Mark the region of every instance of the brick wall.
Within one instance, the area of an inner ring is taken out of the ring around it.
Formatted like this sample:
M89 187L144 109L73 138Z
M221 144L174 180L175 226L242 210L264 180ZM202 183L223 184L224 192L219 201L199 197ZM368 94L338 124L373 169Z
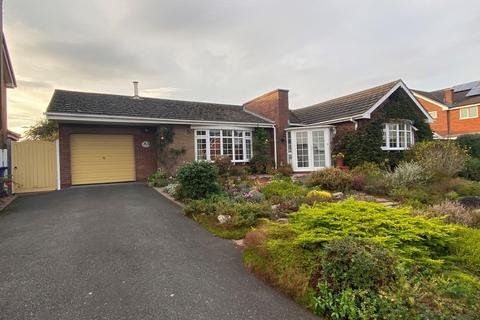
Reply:
M472 133L480 133L480 118L464 119L460 120L460 109L454 109L449 111L450 115L450 129L451 127L450 134L453 135L458 135Z
M278 89L254 99L244 104L245 110L252 112L269 119L275 122L276 126L277 144L277 160L279 165L286 164L287 162L287 146L285 129L288 125L289 109L288 90Z
M418 97L418 100L422 105L428 112L436 111L437 113L437 117L430 125L431 129L436 133L442 136L444 136L448 135L448 112L447 110L443 110L441 107L421 98L422 97Z
M136 177L138 181L143 181L156 170L157 166L156 152L154 148L143 148L141 145L142 141L150 141L152 144L154 140L155 128L149 127L119 126L84 125L68 124L59 124L59 131L60 157L60 166L61 184L62 188L71 186L71 173L70 134L129 134L134 136Z
M158 159L158 167L163 169L172 174L174 174L180 166L188 162L195 160L194 131L189 125L176 125L170 126L173 131L173 142L164 148L160 153ZM176 156L176 151L180 150L184 150L184 152Z

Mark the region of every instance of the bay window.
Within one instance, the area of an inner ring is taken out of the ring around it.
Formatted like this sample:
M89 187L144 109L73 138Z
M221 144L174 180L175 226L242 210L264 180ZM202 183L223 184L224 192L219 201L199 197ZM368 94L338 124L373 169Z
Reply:
M400 122L396 123L385 123L383 126L383 139L382 150L405 150L411 147L414 143L414 132L415 128L409 123L405 122Z
M199 129L195 130L195 159L212 161L219 156L228 156L234 162L248 162L252 157L252 132L248 130L222 129L215 129Z

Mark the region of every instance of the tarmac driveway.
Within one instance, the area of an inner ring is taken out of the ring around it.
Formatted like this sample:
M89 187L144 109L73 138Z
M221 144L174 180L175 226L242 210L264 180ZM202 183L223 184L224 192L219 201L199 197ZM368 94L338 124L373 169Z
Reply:
M180 209L153 190L141 184L121 184L116 185L73 188L61 191L19 197L0 217L0 319L209 319L318 319L292 301L257 279L244 269L240 252L231 241L215 238L193 221L183 216Z

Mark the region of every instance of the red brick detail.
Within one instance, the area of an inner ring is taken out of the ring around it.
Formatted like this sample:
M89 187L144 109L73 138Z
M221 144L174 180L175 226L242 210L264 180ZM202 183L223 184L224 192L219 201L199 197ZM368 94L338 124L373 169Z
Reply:
M476 133L480 133L480 118L464 119L460 119L460 109L456 109L444 110L437 105L423 99L419 96L418 100L426 110L430 112L437 111L437 119L434 119L433 123L430 124L432 131L444 137L461 135L462 134Z
M447 136L449 132L448 123L448 110L444 110L439 106L435 104L423 99L420 97L418 97L418 100L421 104L428 112L432 112L437 111L437 118L432 120L434 121L430 125L432 131L442 136Z
M156 151L153 147L147 148L142 147L142 141L147 141L154 142L155 128L149 127L119 126L78 125L74 124L59 124L60 167L61 184L62 188L71 186L71 168L70 135L73 134L129 134L134 136L135 160L136 177L137 181L145 181L149 175L156 171L157 167Z
M180 166L188 162L195 160L195 147L194 145L195 141L194 130L188 125L175 125L171 126L173 133L173 142L164 148L160 153L158 159L158 167L163 169L169 173L174 175ZM173 150L179 151L180 150L184 150L184 153L180 154L177 158L172 155Z
M453 104L454 96L454 90L450 88L444 90L444 103L449 105Z
M256 98L244 104L244 109L274 121L276 126L277 146L277 160L279 165L286 164L287 162L287 153L286 134L285 130L288 126L289 110L289 105L288 90L277 89L277 90L271 92Z

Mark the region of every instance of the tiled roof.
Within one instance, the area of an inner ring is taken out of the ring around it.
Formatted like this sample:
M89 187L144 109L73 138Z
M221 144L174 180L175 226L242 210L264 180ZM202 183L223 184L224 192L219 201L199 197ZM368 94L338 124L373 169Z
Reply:
M346 118L360 115L366 112L373 106L402 80L398 80L375 87L351 94L320 103L304 108L292 110L293 114L304 124L313 124L323 122L334 121L337 119Z
M428 92L419 90L411 90L416 93L451 108L465 106L475 104L480 104L480 94L476 95L469 94L472 88L467 87L461 88L466 85L462 85L454 86L451 88L447 88ZM450 89L454 90L453 99L453 105L447 105L444 101L444 94L445 90L449 90ZM477 82L472 82L471 84Z
M144 98L136 99L130 96L81 92L61 90L55 90L53 96L47 109L47 113L59 113L93 115L120 116L179 120L211 121L226 122L249 123L255 123L264 124L269 122L263 119L243 110L243 106L187 101L172 100L153 98Z

